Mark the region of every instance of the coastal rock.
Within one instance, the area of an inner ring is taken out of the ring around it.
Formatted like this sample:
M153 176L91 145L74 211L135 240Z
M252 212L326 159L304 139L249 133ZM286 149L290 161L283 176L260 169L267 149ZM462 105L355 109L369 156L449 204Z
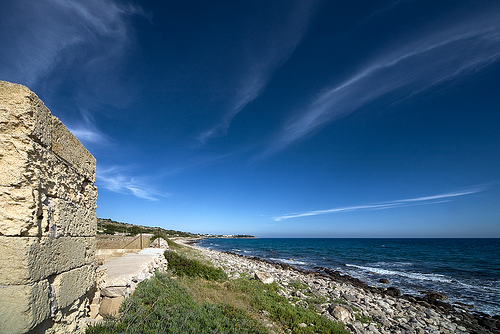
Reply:
M349 322L353 320L353 317L350 311L346 308L342 306L338 305L336 305L330 310L330 314L336 319L342 322Z
M384 278L383 278L379 280L379 283L388 284L389 284L389 280Z
M455 302L454 305L456 305L462 308L469 309L475 309L475 306L470 304L467 304L459 302Z
M422 293L425 293L428 299L433 300L446 300L448 299L446 295L445 294L434 291L426 291Z
M301 299L307 298L307 296L301 292L300 291L296 291L291 295L298 298L303 298Z
M344 294L344 299L348 300L346 301L354 302L358 302L359 300L359 299L356 295L352 294Z
M385 292L386 294L390 296L397 297L401 296L401 291L397 288L393 287L389 287Z
M264 271L257 271L259 272L255 272L254 277L261 282L265 284L270 284L274 282L274 279L270 272Z

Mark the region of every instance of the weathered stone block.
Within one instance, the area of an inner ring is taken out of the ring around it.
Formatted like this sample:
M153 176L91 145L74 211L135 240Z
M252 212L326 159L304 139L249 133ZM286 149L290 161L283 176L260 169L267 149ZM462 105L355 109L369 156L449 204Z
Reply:
M80 142L63 124L58 118L54 117L52 119L52 151L57 155L66 161L72 166L81 174L87 178L88 180L95 181L96 160L84 146Z
M8 133L12 135L27 135L46 147L51 147L51 142L53 117L48 109L38 97L37 95L24 86L3 81L0 81L0 133Z
M9 334L24 333L38 324L50 316L49 285L47 280L43 280L29 285L16 285L6 286L0 285L0 334Z
M102 299L99 310L99 314L103 316L108 315L116 315L118 312L121 305L125 298L123 296L112 298L106 297Z
M96 160L67 128L62 123L57 117L53 116L37 95L30 91L27 87L2 81L0 81L0 133L6 133L16 136L26 136L41 144L43 146L51 150L71 165L89 180L95 181L94 175L96 164Z
M97 219L95 209L87 208L76 204L72 202L65 201L60 199L54 199L55 204L54 219L57 231L56 230L57 235L68 236L95 236L97 229Z
M28 284L50 276L56 274L89 264L93 263L95 251L95 237L63 237L55 239L47 237L40 238L32 237L12 237L0 236L0 274L0 285L7 285Z
M0 225L0 234L7 235L40 236L48 235L50 213L47 202L52 198L59 198L64 201L74 203L74 209L66 215L66 219L73 219L77 220L74 231L64 228L64 232L58 235L75 235L81 232L85 235L91 235L95 234L96 225L95 218L90 217L89 211L95 212L97 195L97 190L94 184L78 173L53 153L26 137L16 137L0 135L0 204L2 209L0 215L3 219ZM88 229L82 230L82 219L89 222Z
M52 284L55 294L57 308L64 308L72 304L77 299L83 296L95 286L95 279L96 271L94 265L87 265L60 274L56 276Z
M36 199L37 193L34 193L30 188L21 188L0 186L0 234L7 235L29 235L30 231L34 236L39 233L38 225L36 219L37 208Z
M0 180L0 185L21 186L33 188L37 188L50 196L78 202L86 199L86 186L94 181L81 174L72 166L53 152L36 142L25 136L11 136L0 133L0 166L2 173Z
M0 81L0 333L23 333L28 332L61 333L71 332L85 328L79 321L88 314L87 293L96 285L94 261L95 247L97 190L95 186L95 159L69 130L51 113L37 96L27 88L23 86Z
M14 139L15 137L1 133L0 134L0 185L5 186L21 186L27 183L25 173L28 169L28 153L26 149L26 143L30 141L27 137L24 141L19 141Z
M267 272L259 271L260 272L255 272L254 275L256 279L265 284L270 284L274 282L274 278L271 273Z

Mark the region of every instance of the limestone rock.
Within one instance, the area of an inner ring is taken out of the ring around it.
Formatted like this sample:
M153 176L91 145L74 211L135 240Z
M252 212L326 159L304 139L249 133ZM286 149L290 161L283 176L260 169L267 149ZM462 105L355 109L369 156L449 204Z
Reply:
M330 314L336 319L339 321L344 322L349 322L353 320L353 317L350 311L346 308L339 305L335 305L330 311Z
M119 296L119 297L112 298L108 297L103 298L101 302L99 310L99 314L102 316L111 315L116 315L118 312L121 305L125 298L123 296Z
M56 239L48 237L37 238L25 237L12 237L0 236L0 272L0 285L15 284L24 284L31 283L55 274L59 274L66 271L92 263L95 251L95 237L63 237Z
M300 298L304 299L308 297L300 291L296 291L294 292L293 292L292 296L299 298Z
M0 81L0 328L0 334L9 333L44 332L49 334L83 332L81 321L88 313L88 297L95 284L95 269L93 265L95 253L96 214L95 159L78 140L46 107L36 95L24 86Z
M46 279L30 285L10 285L0 287L0 334L23 333L34 327L50 316L51 312L50 307L49 294L49 283Z
M265 284L270 284L274 282L274 278L273 277L269 272L265 271L259 271L254 273L254 275L256 279Z

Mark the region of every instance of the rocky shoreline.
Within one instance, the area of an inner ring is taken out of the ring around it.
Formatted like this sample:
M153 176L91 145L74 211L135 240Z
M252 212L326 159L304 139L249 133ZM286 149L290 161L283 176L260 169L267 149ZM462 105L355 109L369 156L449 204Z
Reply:
M500 333L500 316L491 316L484 314L468 312L466 305L452 305L442 300L444 296L438 293L430 292L424 297L404 295L395 287L384 288L372 287L357 279L336 271L320 268L315 271L310 271L254 257L249 257L229 252L221 252L198 247L193 240L178 240L177 242L196 248L217 267L222 267L231 278L239 278L243 273L267 282L275 281L281 286L280 293L298 307L308 307L312 305L324 316L332 320L345 323L347 329L353 333L484 333Z

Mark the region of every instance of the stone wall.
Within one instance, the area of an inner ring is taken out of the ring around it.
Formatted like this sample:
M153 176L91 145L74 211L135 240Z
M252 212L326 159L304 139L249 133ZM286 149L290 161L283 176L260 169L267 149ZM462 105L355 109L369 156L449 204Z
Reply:
M82 331L84 326L81 319L88 314L88 304L95 288L95 237L97 225L96 214L95 159L58 119L52 115L40 99L25 86L0 81L0 333L68 333Z

